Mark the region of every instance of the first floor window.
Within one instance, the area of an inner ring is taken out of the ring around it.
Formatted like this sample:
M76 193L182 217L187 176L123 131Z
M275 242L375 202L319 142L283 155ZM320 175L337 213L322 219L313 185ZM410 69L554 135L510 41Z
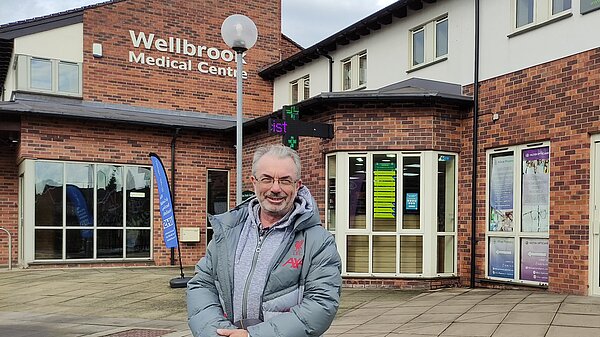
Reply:
M71 62L55 59L50 59L34 57L26 55L17 55L17 88L21 90L80 97L82 93L82 63Z
M512 0L514 22L513 25L514 29L543 23L558 16L569 13L572 7L571 0Z
M548 242L550 194L550 146L546 142L537 144L523 145L488 151L488 202L487 241L487 277L527 283L544 284L548 282Z
M334 234L341 254L344 258L344 275L367 276L394 276L431 277L439 275L450 275L456 273L456 154L429 151L405 153L393 151L389 152L338 153L327 156L327 227ZM434 183L423 184L426 179Z
M34 166L34 260L50 260L151 258L151 171L149 167L67 162L35 161Z
M410 54L410 68L416 68L422 65L431 63L446 57L448 53L448 17L446 15L410 30L410 45L412 46Z
M310 77L311 76L307 75L303 77L290 83L291 97L291 104L297 103L310 97Z
M353 56L341 61L342 83L342 90L353 90L363 88L366 86L367 80L367 54L365 50Z

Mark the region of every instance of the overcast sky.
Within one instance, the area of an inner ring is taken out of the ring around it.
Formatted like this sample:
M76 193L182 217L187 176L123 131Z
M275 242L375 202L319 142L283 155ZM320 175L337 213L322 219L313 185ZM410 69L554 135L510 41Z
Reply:
M304 47L308 47L386 6L397 0L282 0L282 32ZM91 4L104 2L99 0L0 0L0 24L8 23L50 14Z

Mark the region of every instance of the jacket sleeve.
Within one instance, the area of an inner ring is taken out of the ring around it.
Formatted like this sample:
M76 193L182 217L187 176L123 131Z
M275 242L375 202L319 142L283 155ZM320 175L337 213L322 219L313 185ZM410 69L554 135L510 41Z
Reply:
M213 275L213 263L212 255L215 248L212 240L207 247L206 255L197 264L195 270L195 276L187 283L187 297L188 324L194 337L217 337L216 328L225 328L230 329L235 327L225 316L221 301L219 295L218 282Z
M251 337L262 337L321 336L330 326L337 312L339 306L341 287L341 260L332 235L319 225L312 228L319 228L321 233L311 233L318 238L312 247L310 253L305 255L303 268L309 267L305 282L302 302L286 313L277 316L267 321L248 328ZM311 238L307 235L307 242Z

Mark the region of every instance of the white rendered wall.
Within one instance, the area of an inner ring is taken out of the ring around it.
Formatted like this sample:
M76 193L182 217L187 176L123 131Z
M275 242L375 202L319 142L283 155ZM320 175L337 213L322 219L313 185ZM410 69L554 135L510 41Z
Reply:
M487 79L512 72L595 48L600 46L600 10L580 15L580 1L572 1L571 16L549 24L515 36L506 37L514 31L511 27L512 19L511 0L501 1L482 1L480 20L480 80Z
M10 67L7 76L5 84L5 94L4 99L9 100L15 88L16 82L16 73L14 65L15 59L14 55L20 54L44 58L55 59L71 62L83 63L83 24L79 23L17 38L14 39L14 49Z
M276 78L274 82L273 111L280 109L283 105L287 105L291 104L290 82L294 81L308 75L310 76L310 98L324 92L329 91L329 60L323 57L322 57L286 73Z

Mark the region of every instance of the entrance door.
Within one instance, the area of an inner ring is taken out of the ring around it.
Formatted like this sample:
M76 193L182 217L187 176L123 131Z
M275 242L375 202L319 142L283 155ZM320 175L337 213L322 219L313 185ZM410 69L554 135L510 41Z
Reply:
M591 245L590 252L590 289L591 295L600 296L600 135L596 135L592 137L592 146L591 150L592 156L591 169L592 167L591 184L591 193L590 212L591 216L590 231L590 241Z

